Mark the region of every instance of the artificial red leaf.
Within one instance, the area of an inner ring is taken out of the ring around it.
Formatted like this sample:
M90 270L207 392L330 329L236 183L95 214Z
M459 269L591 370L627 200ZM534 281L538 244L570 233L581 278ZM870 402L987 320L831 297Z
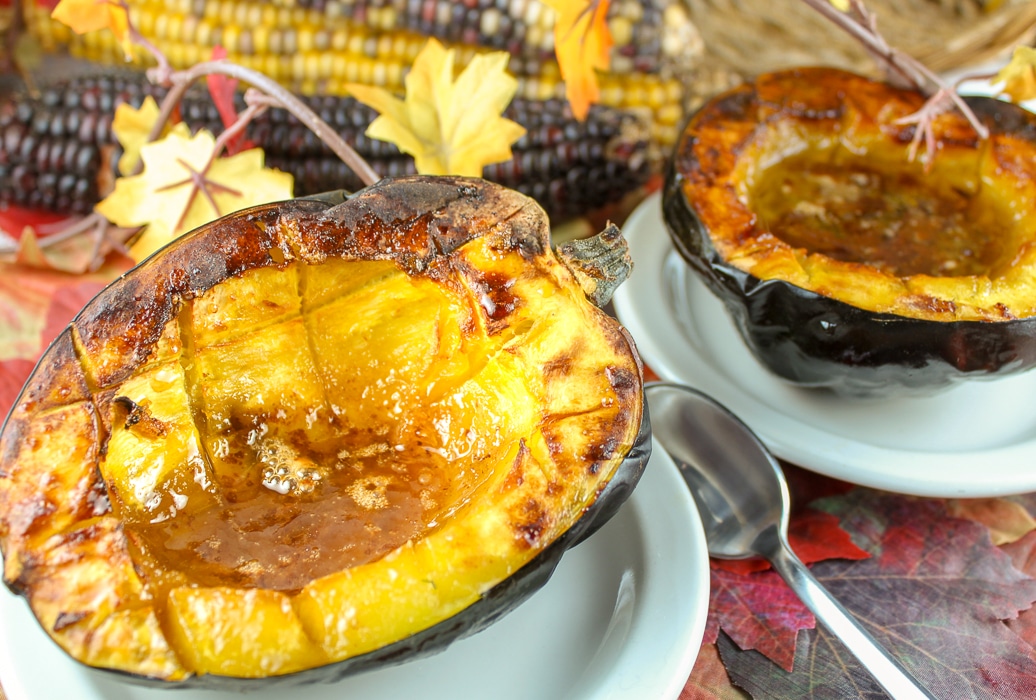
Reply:
M750 696L733 685L719 655L717 646L713 644L707 644L702 646L690 676L684 688L680 694L678 700L750 700Z
M238 114L234 103L234 99L239 81L226 75L218 74L211 74L206 77L207 86L224 128L228 128L235 124L238 119ZM233 155L256 146L253 142L245 140L243 134L237 134L226 141L226 149L227 155ZM218 45L212 48L211 60L220 60L227 58L227 53L224 47Z
M43 225L52 224L65 220L67 216L49 211L30 209L7 204L0 204L0 230L17 239L26 227L39 227Z
M22 359L0 361L0 421L9 412L31 371L35 364L31 361Z
M1017 540L1001 547L1004 552L1010 557L1015 568L1031 576L1036 576L1036 529L1028 533ZM1008 627L1029 645L1036 647L1036 607L1032 607L1027 610L1020 612L1017 619L1007 621Z
M848 533L841 529L838 519L834 515L811 509L807 509L793 515L789 524L788 540L792 548L800 559L807 564L834 558L841 558L857 560L866 558L870 555L858 547L853 543ZM746 574L769 569L771 564L760 558L741 560L712 560L712 568L720 568L733 573Z
M645 365L644 368L644 381L659 381L660 377L649 366Z
M776 573L769 571L770 565L763 560L720 561L713 559L711 576L710 610L705 637L709 643L716 641L720 627L731 636L742 649L757 649L782 667L790 670L794 659L796 636L799 630L814 627L813 617ZM832 558L857 560L870 556L858 547L840 526L838 518L828 513L808 508L796 509L789 525L789 540L798 557L808 564ZM851 486L839 481L791 467L787 472L790 477L793 503L808 503L821 494L842 493Z
M811 571L857 617L863 625L925 683L937 698L1036 697L1036 652L1003 622L1015 619L1036 600L1036 581L1014 567L1007 553L992 545L987 530L977 523L949 516L943 501L907 498L860 488L846 495L824 499L815 505L839 517L843 526L872 557L857 561L833 560L817 563ZM737 649L743 645L732 636L733 645L720 639L720 652L734 683L751 692L765 687L768 697L838 697L852 687L852 697L885 697L827 631L819 630L801 634L793 674ZM790 616L794 612L782 607L781 615ZM769 608L759 608L757 614L768 614Z
M714 568L710 573L710 603L704 638L706 644L717 641L721 627L742 649L755 649L782 667L791 670L794 659L796 635L800 629L812 628L815 623L812 615L775 571L765 571L746 576Z

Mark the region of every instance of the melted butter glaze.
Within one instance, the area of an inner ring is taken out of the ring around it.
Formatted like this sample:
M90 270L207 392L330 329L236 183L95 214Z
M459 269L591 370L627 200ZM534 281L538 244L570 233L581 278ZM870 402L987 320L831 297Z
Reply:
M860 164L836 165L799 156L786 158L764 171L752 192L752 207L766 226L789 245L843 261L867 264L899 277L912 275L953 276L989 274L1001 257L1004 237L1001 233L1011 227L992 206L975 207L975 196L958 190L939 192L925 180L926 176L904 170L888 173Z

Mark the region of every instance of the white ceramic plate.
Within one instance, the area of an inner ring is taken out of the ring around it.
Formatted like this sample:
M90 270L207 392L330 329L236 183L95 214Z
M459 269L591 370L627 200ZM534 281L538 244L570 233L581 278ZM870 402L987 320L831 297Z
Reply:
M968 382L931 398L847 399L830 392L797 388L768 372L750 353L723 307L674 252L662 220L658 193L640 205L623 227L635 265L631 278L621 286L613 299L617 316L632 334L646 363L663 379L686 383L713 396L744 420L776 455L790 462L846 481L909 494L943 497L1000 495L1036 490L1036 371L999 380Z
M345 679L337 683L247 693L248 700L339 700L343 698L449 700L466 697L491 697L495 700L613 700L676 699L688 678L703 637L709 594L709 571L705 539L695 505L671 461L657 445L643 478L628 502L599 532L566 554L548 584L515 611L485 631L456 643L440 654L414 662ZM40 629L23 600L3 590L0 597L0 680L9 700L48 700L55 697L82 700L202 700L243 697L237 692L151 690L119 682L72 662Z

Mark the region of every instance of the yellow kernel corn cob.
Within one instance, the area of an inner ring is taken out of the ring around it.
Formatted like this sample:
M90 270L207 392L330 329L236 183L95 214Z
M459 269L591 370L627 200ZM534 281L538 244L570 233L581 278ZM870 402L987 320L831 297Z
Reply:
M565 97L557 63L549 56L553 46L553 10L535 0L500 3L488 0L461 3L446 0L173 0L137 0L130 3L130 17L139 31L167 56L174 67L182 68L210 58L214 46L223 46L230 60L261 72L302 94L345 94L347 83L361 83L401 91L407 70L431 33L462 40L448 45L458 50L457 65L466 65L476 53L491 50L503 39L512 53L510 72L519 79L519 96L539 100ZM665 60L668 44L692 51L694 42L672 40L673 35L691 25L669 0L641 3L630 0L614 0L609 17L617 40L612 62L620 69L601 75L601 104L623 110L641 110L653 141L665 148L674 142L683 114L683 88L671 61ZM80 36L50 18L46 8L30 2L25 5L26 25L48 50L67 45L72 55L98 62L123 63L123 55L110 31L93 32ZM139 62L147 64L151 57L140 49ZM465 12L448 23L457 6ZM526 44L533 39L540 42L531 49ZM525 43L514 44L518 35Z

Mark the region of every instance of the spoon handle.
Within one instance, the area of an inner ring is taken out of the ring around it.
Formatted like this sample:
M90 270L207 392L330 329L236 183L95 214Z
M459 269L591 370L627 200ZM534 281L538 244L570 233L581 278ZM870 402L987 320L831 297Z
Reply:
M873 638L860 624L816 579L792 551L785 541L781 541L779 546L772 547L767 557L776 570L819 620L832 634L839 638L890 696L896 700L918 699L935 700L933 695L923 688L907 669Z

